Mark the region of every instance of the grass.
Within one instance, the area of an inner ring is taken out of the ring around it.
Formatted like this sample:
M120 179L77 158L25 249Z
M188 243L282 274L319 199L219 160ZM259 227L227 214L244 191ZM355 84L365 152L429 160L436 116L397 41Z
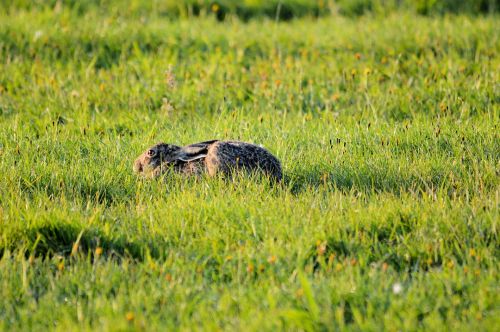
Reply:
M0 298L0 329L103 330L177 329L416 330L494 330L499 323L498 268L499 174L499 32L496 16L427 18L401 13L382 19L376 17L305 19L285 23L231 20L221 24L210 18L169 21L153 16L142 21L90 11L79 13L63 8L58 11L35 10L0 16ZM137 179L132 173L132 160L157 140L183 144L214 138L240 139L264 145L282 160L286 181L277 187L261 179L240 177L236 182L215 178L186 179L178 176L152 181Z
M243 20L268 18L279 20L289 20L304 17L316 17L333 15L341 15L351 17L366 15L383 15L402 10L421 15L440 15L452 13L459 13L473 15L498 13L500 7L496 0L341 0L226 0L173 0L153 1L131 0L89 0L85 1L65 0L34 0L4 0L0 5L0 11L7 13L15 13L20 10L41 11L68 9L74 13L79 14L90 12L97 12L111 16L118 16L132 18L158 16L167 19L210 16L220 21L231 19L236 17Z

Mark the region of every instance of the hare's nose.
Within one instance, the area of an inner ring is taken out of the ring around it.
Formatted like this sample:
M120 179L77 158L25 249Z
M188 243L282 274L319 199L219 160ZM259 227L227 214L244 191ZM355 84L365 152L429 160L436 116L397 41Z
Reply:
M135 173L141 173L143 170L143 166L140 160L136 160L134 163L134 167L133 168Z

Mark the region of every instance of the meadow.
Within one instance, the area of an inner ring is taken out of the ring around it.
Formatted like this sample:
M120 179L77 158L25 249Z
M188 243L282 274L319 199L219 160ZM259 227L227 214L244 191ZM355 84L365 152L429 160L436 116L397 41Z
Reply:
M234 16L219 22L214 15L171 18L139 12L101 11L94 8L76 10L57 4L53 7L25 7L0 9L0 330L322 330L493 330L500 325L499 271L500 119L500 50L498 14L425 16L403 9L381 16L376 14L353 17L333 14L282 21L261 17L244 20ZM261 178L241 176L234 179L172 176L153 181L137 178L132 172L133 159L156 141L186 144L215 138L244 140L265 146L283 162L284 182L276 186Z

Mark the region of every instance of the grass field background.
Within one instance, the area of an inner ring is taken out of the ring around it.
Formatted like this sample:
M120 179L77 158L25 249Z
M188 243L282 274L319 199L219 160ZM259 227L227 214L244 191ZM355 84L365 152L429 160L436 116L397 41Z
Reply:
M498 280L498 247L500 151L499 89L500 72L498 15L421 16L410 10L350 18L334 13L318 19L309 17L283 22L263 17L244 21L232 16L220 23L213 15L173 19L159 15L139 15L133 4L122 14L117 6L108 12L92 7L80 9L63 2L51 6L6 2L0 17L0 330L136 329L319 330L425 330L494 330L500 323ZM133 159L156 141L185 144L214 138L243 140L263 145L281 159L286 180L276 187L259 178L185 178L175 176L156 181L138 179L132 172Z

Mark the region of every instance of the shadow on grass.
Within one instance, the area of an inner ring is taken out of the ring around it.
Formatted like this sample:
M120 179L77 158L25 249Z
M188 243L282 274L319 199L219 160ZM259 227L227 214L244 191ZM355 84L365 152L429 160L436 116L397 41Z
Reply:
M148 255L157 259L160 255L160 248L165 247L164 243L159 239L154 237L133 241L128 240L123 236L110 237L105 235L99 230L94 228L82 229L69 223L51 222L51 223L39 225L21 230L13 228L5 238L9 240L0 243L0 257L7 251L16 251L20 250L24 252L26 256L45 257L51 257L55 255L68 256L77 253L90 254L93 258L96 254L96 248L103 250L97 255L101 255L118 260L122 258L132 258L138 260L142 260Z
M398 272L409 273L415 271L427 271L434 268L442 268L446 263L451 261L459 265L466 264L469 253L470 244L458 241L455 237L442 237L438 245L449 250L436 250L435 244L421 244L417 239L418 233L422 231L422 226L418 223L419 215L408 212L399 212L399 213L379 222L353 227L347 225L341 235L331 236L321 243L312 243L303 262L304 266L309 265L313 271L331 269L333 264L340 262L344 264L356 264L359 259L363 265L368 266L374 264L378 266L384 264ZM495 234L489 234L485 229L483 239L485 247L495 251L497 241ZM486 267L489 263L484 260L480 262Z
M58 180L51 179L49 175L45 175L34 181L22 179L19 183L19 189L24 193L31 196L39 193L43 193L49 197L56 197L65 196L74 200L79 199L85 204L90 203L103 205L107 207L111 206L116 202L122 202L124 197L127 198L130 194L125 187L121 185L119 181L112 183L102 183L98 181L92 181L79 178L66 178Z
M430 267L429 264L423 264L432 256L433 260L432 267L441 265L443 261L443 256L434 257L428 251L415 251L410 252L401 247L400 239L408 237L415 229L419 227L414 216L402 213L380 224L376 223L364 226L360 226L355 229L347 227L343 236L331 236L324 242L311 245L303 265L311 265L314 271L318 271L326 268L334 262L343 262L347 264L355 263L361 257L366 265L381 263L383 262L388 264L394 269L399 272L407 271L408 272L414 269L422 269L426 270Z
M434 256L426 252L407 252L403 250L396 250L389 244L376 244L376 252L372 246L350 241L340 240L331 236L326 242L320 245L312 245L304 262L304 266L311 265L314 272L331 269L332 263L340 263L344 265L353 265L358 264L358 260L361 256L363 260L363 265L368 266L375 264L386 264L399 273L403 272L408 273L415 271L427 271L431 268L442 267L445 258L440 255ZM456 256L458 264L462 263L460 256ZM431 264L426 263L432 256L433 259Z
M387 192L399 195L405 192L419 193L422 192L434 192L444 184L450 194L456 189L446 182L448 174L443 170L433 170L432 174L425 174L424 176L414 173L393 172L382 168L364 168L355 169L351 167L347 167L337 166L333 167L319 166L314 166L310 169L295 169L285 174L284 183L293 194L299 194L310 189L323 188L330 190L339 190L343 192L348 192L354 190L368 194L373 193Z

